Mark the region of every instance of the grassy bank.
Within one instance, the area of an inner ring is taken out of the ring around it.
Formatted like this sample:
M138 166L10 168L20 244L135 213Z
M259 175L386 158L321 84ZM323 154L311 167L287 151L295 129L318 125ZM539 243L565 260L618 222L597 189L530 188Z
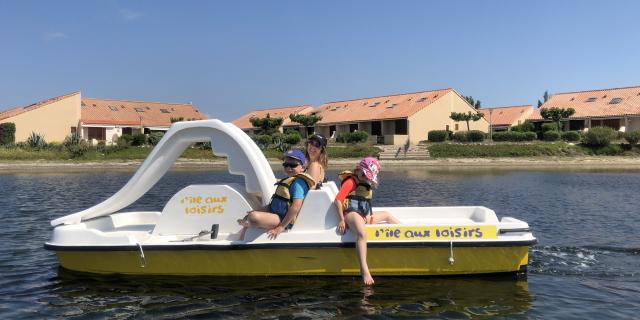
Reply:
M637 147L633 147L623 144L614 144L604 147L589 147L582 145L576 145L563 142L534 142L528 143L470 144L443 143L431 145L428 149L432 158L478 158L493 157L493 158L510 157L571 156L569 157L598 155L607 156L638 156L640 153Z
M23 147L0 147L0 161L36 161L40 160L51 161L69 160L74 161L106 161L129 160L144 160L153 148L148 146L136 147L89 147L83 154L74 154L65 148L59 145L51 145L46 147L38 149ZM330 158L353 158L362 157L370 155L376 156L380 153L380 149L370 146L344 145L346 146L328 147L328 154ZM210 149L187 148L180 158L200 160L211 160L220 158L213 155ZM281 158L282 152L274 149L268 149L263 151L267 158Z

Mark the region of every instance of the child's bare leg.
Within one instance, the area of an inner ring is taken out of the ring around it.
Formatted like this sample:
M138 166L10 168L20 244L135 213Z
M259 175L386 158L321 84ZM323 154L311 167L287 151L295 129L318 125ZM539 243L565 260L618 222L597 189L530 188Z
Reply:
M362 278L365 285L373 285L374 281L370 273L367 262L367 238L366 236L364 219L356 212L350 212L345 215L345 220L348 226L355 232L357 237L356 242L356 247L359 264Z
M394 216L390 213L386 211L374 211L372 215L372 224L377 224L382 222L383 221L389 224L400 224L401 222Z
M280 224L280 218L275 214L270 212L258 211L251 211L247 216L248 226L250 227L266 229L268 230L274 228Z
M242 219L238 219L237 222L243 227L240 231L239 240L243 242L247 229L251 227L266 229L272 229L280 223L280 219L277 215L270 212L256 211L251 211Z

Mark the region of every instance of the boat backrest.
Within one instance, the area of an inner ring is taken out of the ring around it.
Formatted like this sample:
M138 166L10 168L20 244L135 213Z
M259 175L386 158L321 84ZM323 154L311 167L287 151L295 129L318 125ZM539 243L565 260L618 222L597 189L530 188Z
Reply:
M242 218L249 211L256 207L257 201L248 197L245 189L240 186L233 185L191 185L184 188L175 194L165 206L152 233L156 235L194 235L203 230L209 231L213 224L218 224L218 232L224 234L237 233L241 229L236 220Z
M323 230L332 228L336 226L338 222L336 209L333 203L338 190L334 182L328 182L323 184L322 188L319 190L310 190L305 198L302 206L292 230L293 231L300 231Z

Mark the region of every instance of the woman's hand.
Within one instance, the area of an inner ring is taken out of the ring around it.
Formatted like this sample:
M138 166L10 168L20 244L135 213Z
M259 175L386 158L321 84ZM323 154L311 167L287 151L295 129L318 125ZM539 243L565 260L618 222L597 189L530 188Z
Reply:
M345 222L346 221L342 220L338 223L337 228L337 232L341 235L343 235L346 231L347 227Z

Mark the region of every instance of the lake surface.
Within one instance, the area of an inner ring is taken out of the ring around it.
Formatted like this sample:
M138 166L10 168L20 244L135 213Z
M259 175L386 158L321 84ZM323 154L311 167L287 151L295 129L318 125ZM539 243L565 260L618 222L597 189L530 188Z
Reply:
M86 172L51 174L0 174L0 319L49 318L151 318L155 319L202 318L324 318L333 317L356 318L514 318L518 319L541 318L638 318L640 309L640 171L591 171L585 172L440 169L419 168L384 171L381 175L381 184L375 195L375 206L432 206L483 205L495 210L499 217L512 216L529 222L539 243L531 249L528 278L520 279L510 276L434 277L377 277L374 288L363 288L359 277L96 277L79 275L59 269L55 255L42 247L51 234L49 220L90 207L110 196L128 181L134 172ZM199 171L172 171L130 209L160 210L172 194L188 184L243 182L241 177L228 175L226 171ZM329 172L329 178L337 180L336 172Z

